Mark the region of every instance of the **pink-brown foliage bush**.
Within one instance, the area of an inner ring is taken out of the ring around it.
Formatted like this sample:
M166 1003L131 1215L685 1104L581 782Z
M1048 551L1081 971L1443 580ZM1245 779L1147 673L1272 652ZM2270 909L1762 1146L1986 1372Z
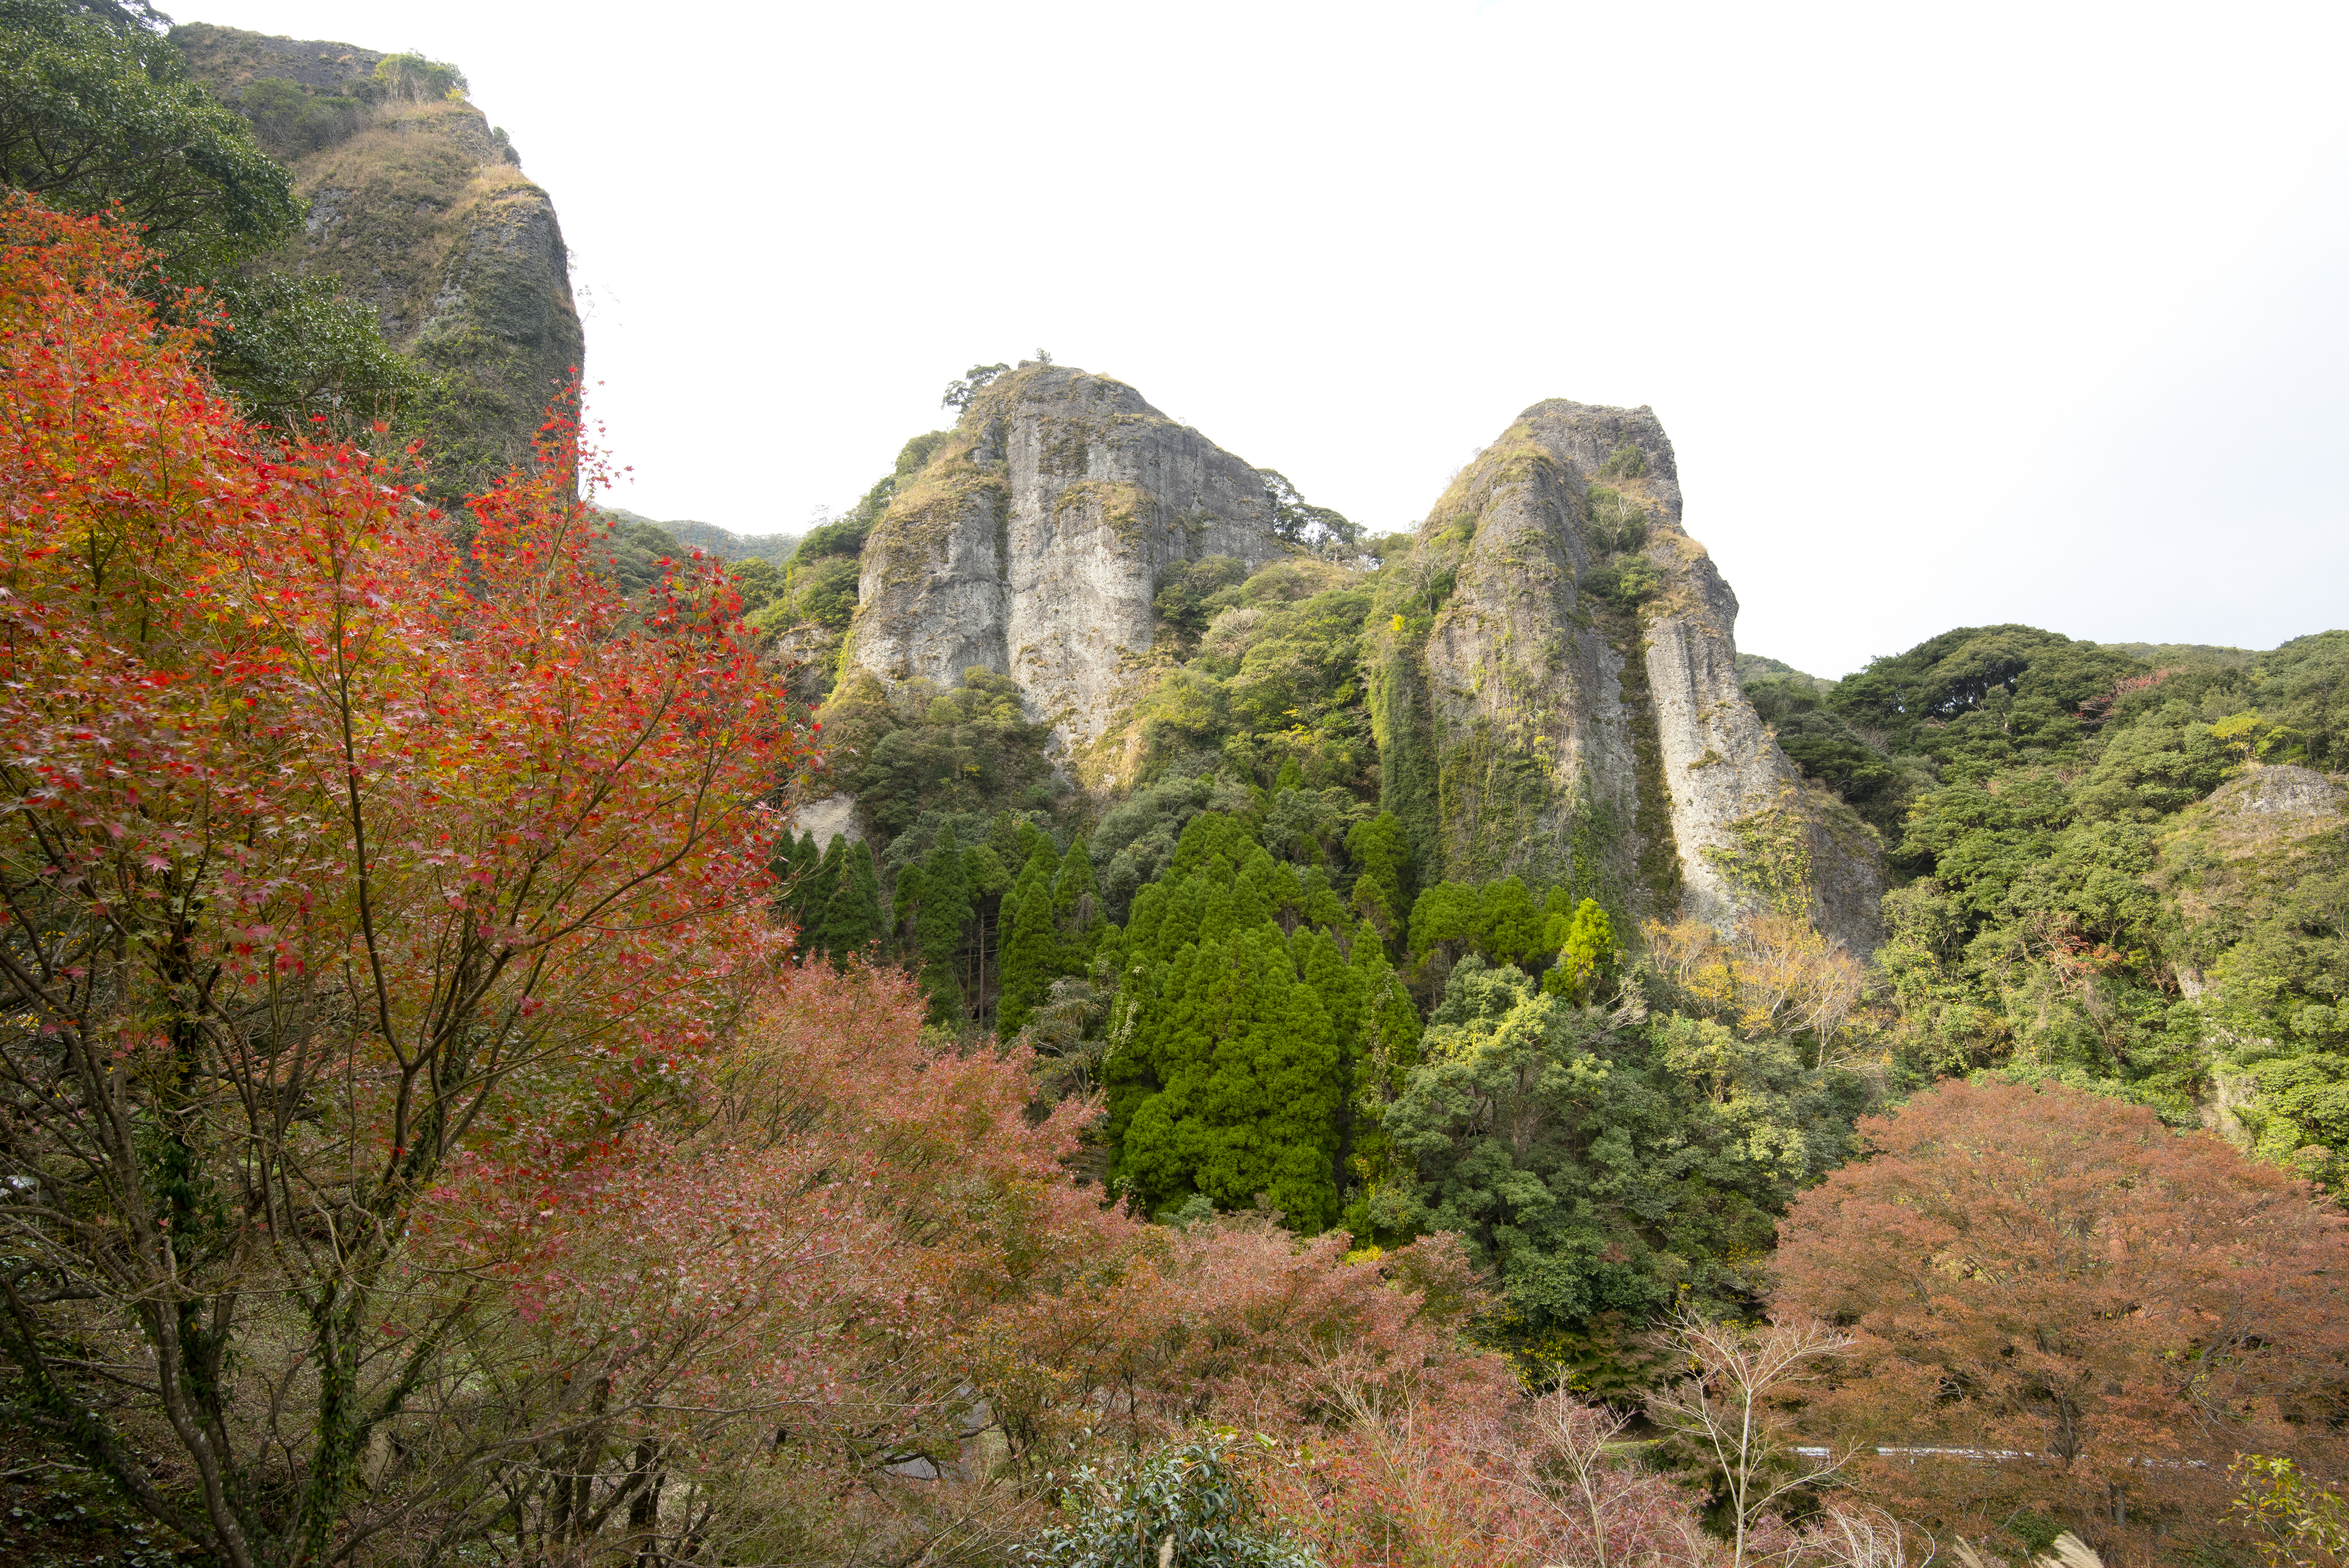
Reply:
M1360 1522L1333 1521L1333 1500L1372 1471L1449 1500L1438 1507L1371 1495L1368 1505L1471 1542L1532 1539L1468 1495L1516 1462L1504 1436L1522 1402L1504 1360L1465 1345L1459 1330L1483 1302L1464 1248L1449 1236L1350 1263L1337 1237L1300 1241L1264 1217L1172 1231L1138 1222L1071 1173L1090 1104L1038 1107L1036 1066L1026 1049L926 1044L923 996L895 971L792 969L712 1061L670 1085L674 1103L630 1136L567 1160L506 1158L465 1162L433 1196L416 1272L490 1293L510 1378L500 1401L451 1397L436 1414L449 1430L545 1429L547 1404L571 1412L571 1447L483 1455L506 1491L533 1495L543 1544L595 1523L627 1551L692 1533L739 1551L823 1557L953 1539L1005 1541L1037 1526L1071 1464L1143 1449L1204 1420L1267 1433L1287 1459L1265 1474L1269 1501L1330 1550L1366 1536ZM1418 1457L1402 1462L1382 1422L1400 1399ZM520 1390L541 1409L517 1426L505 1407Z

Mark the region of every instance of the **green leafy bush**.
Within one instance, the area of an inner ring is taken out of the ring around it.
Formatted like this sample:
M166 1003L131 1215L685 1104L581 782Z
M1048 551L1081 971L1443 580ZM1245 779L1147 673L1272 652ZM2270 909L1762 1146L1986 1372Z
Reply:
M1749 1038L1706 1017L1664 1012L1636 1027L1541 991L1525 972L1470 955L1459 961L1420 1043L1423 1059L1383 1119L1405 1177L1372 1201L1379 1228L1405 1235L1448 1230L1464 1234L1495 1269L1526 1330L1591 1329L1610 1313L1642 1321L1689 1289L1716 1310L1750 1299L1775 1229L1773 1216L1803 1186L1846 1156L1864 1090L1848 1074L1806 1070L1793 1045L1771 1036Z
M1015 1560L1032 1568L1152 1568L1152 1564L1178 1563L1187 1568L1315 1568L1314 1553L1278 1534L1263 1519L1257 1501L1229 1459L1236 1434L1206 1429L1186 1442L1163 1446L1121 1474L1104 1475L1087 1466L1075 1472L1060 1500L1067 1522L1045 1531L1018 1551Z
M374 310L340 296L332 279L267 275L247 283L230 283L219 292L231 321L215 343L212 358L213 372L254 421L283 431L307 433L316 422L346 440L357 437L379 420L398 430L422 426L447 392L442 381L384 343Z
M32 192L52 208L88 213L118 203L179 283L217 282L295 231L303 212L288 172L266 155L245 120L188 77L177 49L134 19L61 0L6 0L0 4L0 80L5 83L5 113L0 113L0 183Z
M824 708L833 773L841 787L852 793L885 844L903 833L925 812L993 814L1000 811L1050 811L1063 792L1043 751L1049 729L1027 719L1014 681L1003 675L974 666L956 689L943 691L923 679L904 682L892 691L868 671L853 670Z

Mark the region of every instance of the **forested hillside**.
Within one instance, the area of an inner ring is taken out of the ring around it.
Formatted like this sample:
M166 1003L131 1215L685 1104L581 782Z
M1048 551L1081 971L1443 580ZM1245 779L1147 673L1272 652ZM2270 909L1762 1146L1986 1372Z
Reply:
M1781 1106L1834 1106L1825 1125L1785 1116L1794 1177L1824 1167L1857 1106L1958 1071L2044 1075L2149 1105L2176 1126L2214 1125L2326 1186L2338 1185L2349 1063L2333 1012L2349 984L2338 752L2349 634L2326 632L2258 656L2208 649L2148 659L2020 627L1946 633L1839 682L1750 666L1745 687L1797 765L1869 822L1902 883L1885 901L1890 937L1867 969L1786 917L1764 913L1729 933L1670 923L1642 933L1619 908L1606 914L1607 990L1653 1030L1704 1021L1802 1065L1816 1084L1781 1088ZM824 709L833 781L859 802L876 892L846 930L890 938L908 961L951 964L957 981L933 982L941 1023L1019 1025L1036 1001L1005 974L1020 925L1019 879L1081 850L1089 925L1073 922L1066 897L1049 940L1067 990L1107 998L1133 978L1148 890L1170 898L1194 862L1284 868L1258 902L1287 940L1326 939L1352 950L1367 937L1423 1018L1442 1003L1454 965L1470 955L1552 985L1583 887L1423 884L1396 818L1380 810L1379 756L1368 715L1361 639L1410 567L1411 542L1389 538L1345 565L1303 554L1247 576L1213 557L1172 574L1159 597L1164 656L1138 714L1144 763L1130 796L1103 807L1067 785L1001 677L975 670L951 692L851 674ZM951 939L918 884L942 877L935 846L949 833L965 863ZM1333 1058L1319 1072L1335 1105L1402 1093L1406 1078L1376 1091ZM1357 1157L1335 1181L1367 1206L1392 1175ZM793 905L813 924L833 899L830 877L813 869Z
M2340 774L2349 768L2349 632L2324 631L2259 654L2231 649L2095 647L2021 626L1952 630L1816 692L1800 676L1764 675L1747 682L1791 755L1877 824L1905 884L1885 900L1890 938L1878 953L1889 1047L1918 1075L1992 1069L2015 1078L2048 1076L2147 1104L2176 1126L2209 1125L2337 1193L2349 1171L2349 1034L2337 1010L2349 990L2349 824Z
M1460 471L1413 532L1374 537L1105 378L1046 361L971 367L859 500L794 538L616 510L568 387L515 414L573 332L550 208L444 64L163 22L138 0L0 0L0 1552L27 1563L380 1564L1537 1564L1830 1568L2338 1564L2349 1543L2349 630L2314 630L2264 650L2081 641L2022 625L1951 629L1834 680L1733 649L1734 596L1683 524L1676 459L1653 410L1537 402Z

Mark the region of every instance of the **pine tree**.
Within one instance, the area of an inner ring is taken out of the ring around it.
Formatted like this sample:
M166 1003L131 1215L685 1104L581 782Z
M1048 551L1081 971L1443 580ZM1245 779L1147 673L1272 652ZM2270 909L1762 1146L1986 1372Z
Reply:
M1402 936L1412 879L1408 842L1399 819L1391 812L1383 812L1374 818L1356 824L1347 835L1345 849L1357 873L1351 893L1351 905L1357 913L1371 919L1384 938L1392 940Z
M1048 839L1037 844L1004 906L1009 913L1009 929L1002 942L997 1009L999 1034L1008 1039L1024 1026L1035 1005L1047 995L1052 981L1064 971L1062 943L1054 914L1055 885L1060 867Z
M857 843L843 850L842 871L816 928L812 946L829 956L835 969L844 969L850 956L880 936L883 925L877 870L870 843ZM844 836L833 845L838 848L844 841Z
M931 851L918 862L918 906L914 911L914 940L920 981L931 998L931 1012L934 1022L958 1024L968 1016L958 961L973 909L963 852L951 826L942 828Z

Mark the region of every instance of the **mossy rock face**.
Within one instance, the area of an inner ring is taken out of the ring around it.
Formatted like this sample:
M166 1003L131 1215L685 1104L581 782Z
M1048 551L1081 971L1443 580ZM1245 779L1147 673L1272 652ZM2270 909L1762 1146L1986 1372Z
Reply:
M1577 886L1631 919L1695 915L1719 923L1792 898L1855 948L1872 948L1884 875L1874 837L1809 795L1737 686L1733 633L1737 603L1700 545L1684 532L1674 452L1653 412L1552 401L1529 408L1451 483L1421 527L1410 560L1387 575L1370 662L1386 806L1403 819L1428 874L1470 881L1518 873L1530 881ZM1748 886L1738 855L1771 813L1784 814L1801 844L1799 888Z
M979 389L951 434L899 492L865 545L850 659L886 680L925 678L949 685L972 665L1011 675L1031 716L1051 724L1059 760L1082 782L1109 789L1132 779L1132 744L1124 724L1151 671L1157 582L1169 565L1225 556L1252 569L1291 551L1271 534L1272 506L1257 470L1151 406L1129 385L1072 368L1027 363Z
M525 459L550 402L584 363L584 335L568 285L567 254L552 199L521 172L512 147L462 98L422 101L387 90L375 78L384 54L335 42L283 38L193 24L171 33L192 74L233 106L267 92L289 107L282 116L255 118L256 128L277 127L270 151L289 165L310 208L304 233L275 262L289 272L334 276L345 296L369 303L390 346L410 354L445 381L447 400L428 413L428 446L436 455L432 487L449 496L483 487Z

